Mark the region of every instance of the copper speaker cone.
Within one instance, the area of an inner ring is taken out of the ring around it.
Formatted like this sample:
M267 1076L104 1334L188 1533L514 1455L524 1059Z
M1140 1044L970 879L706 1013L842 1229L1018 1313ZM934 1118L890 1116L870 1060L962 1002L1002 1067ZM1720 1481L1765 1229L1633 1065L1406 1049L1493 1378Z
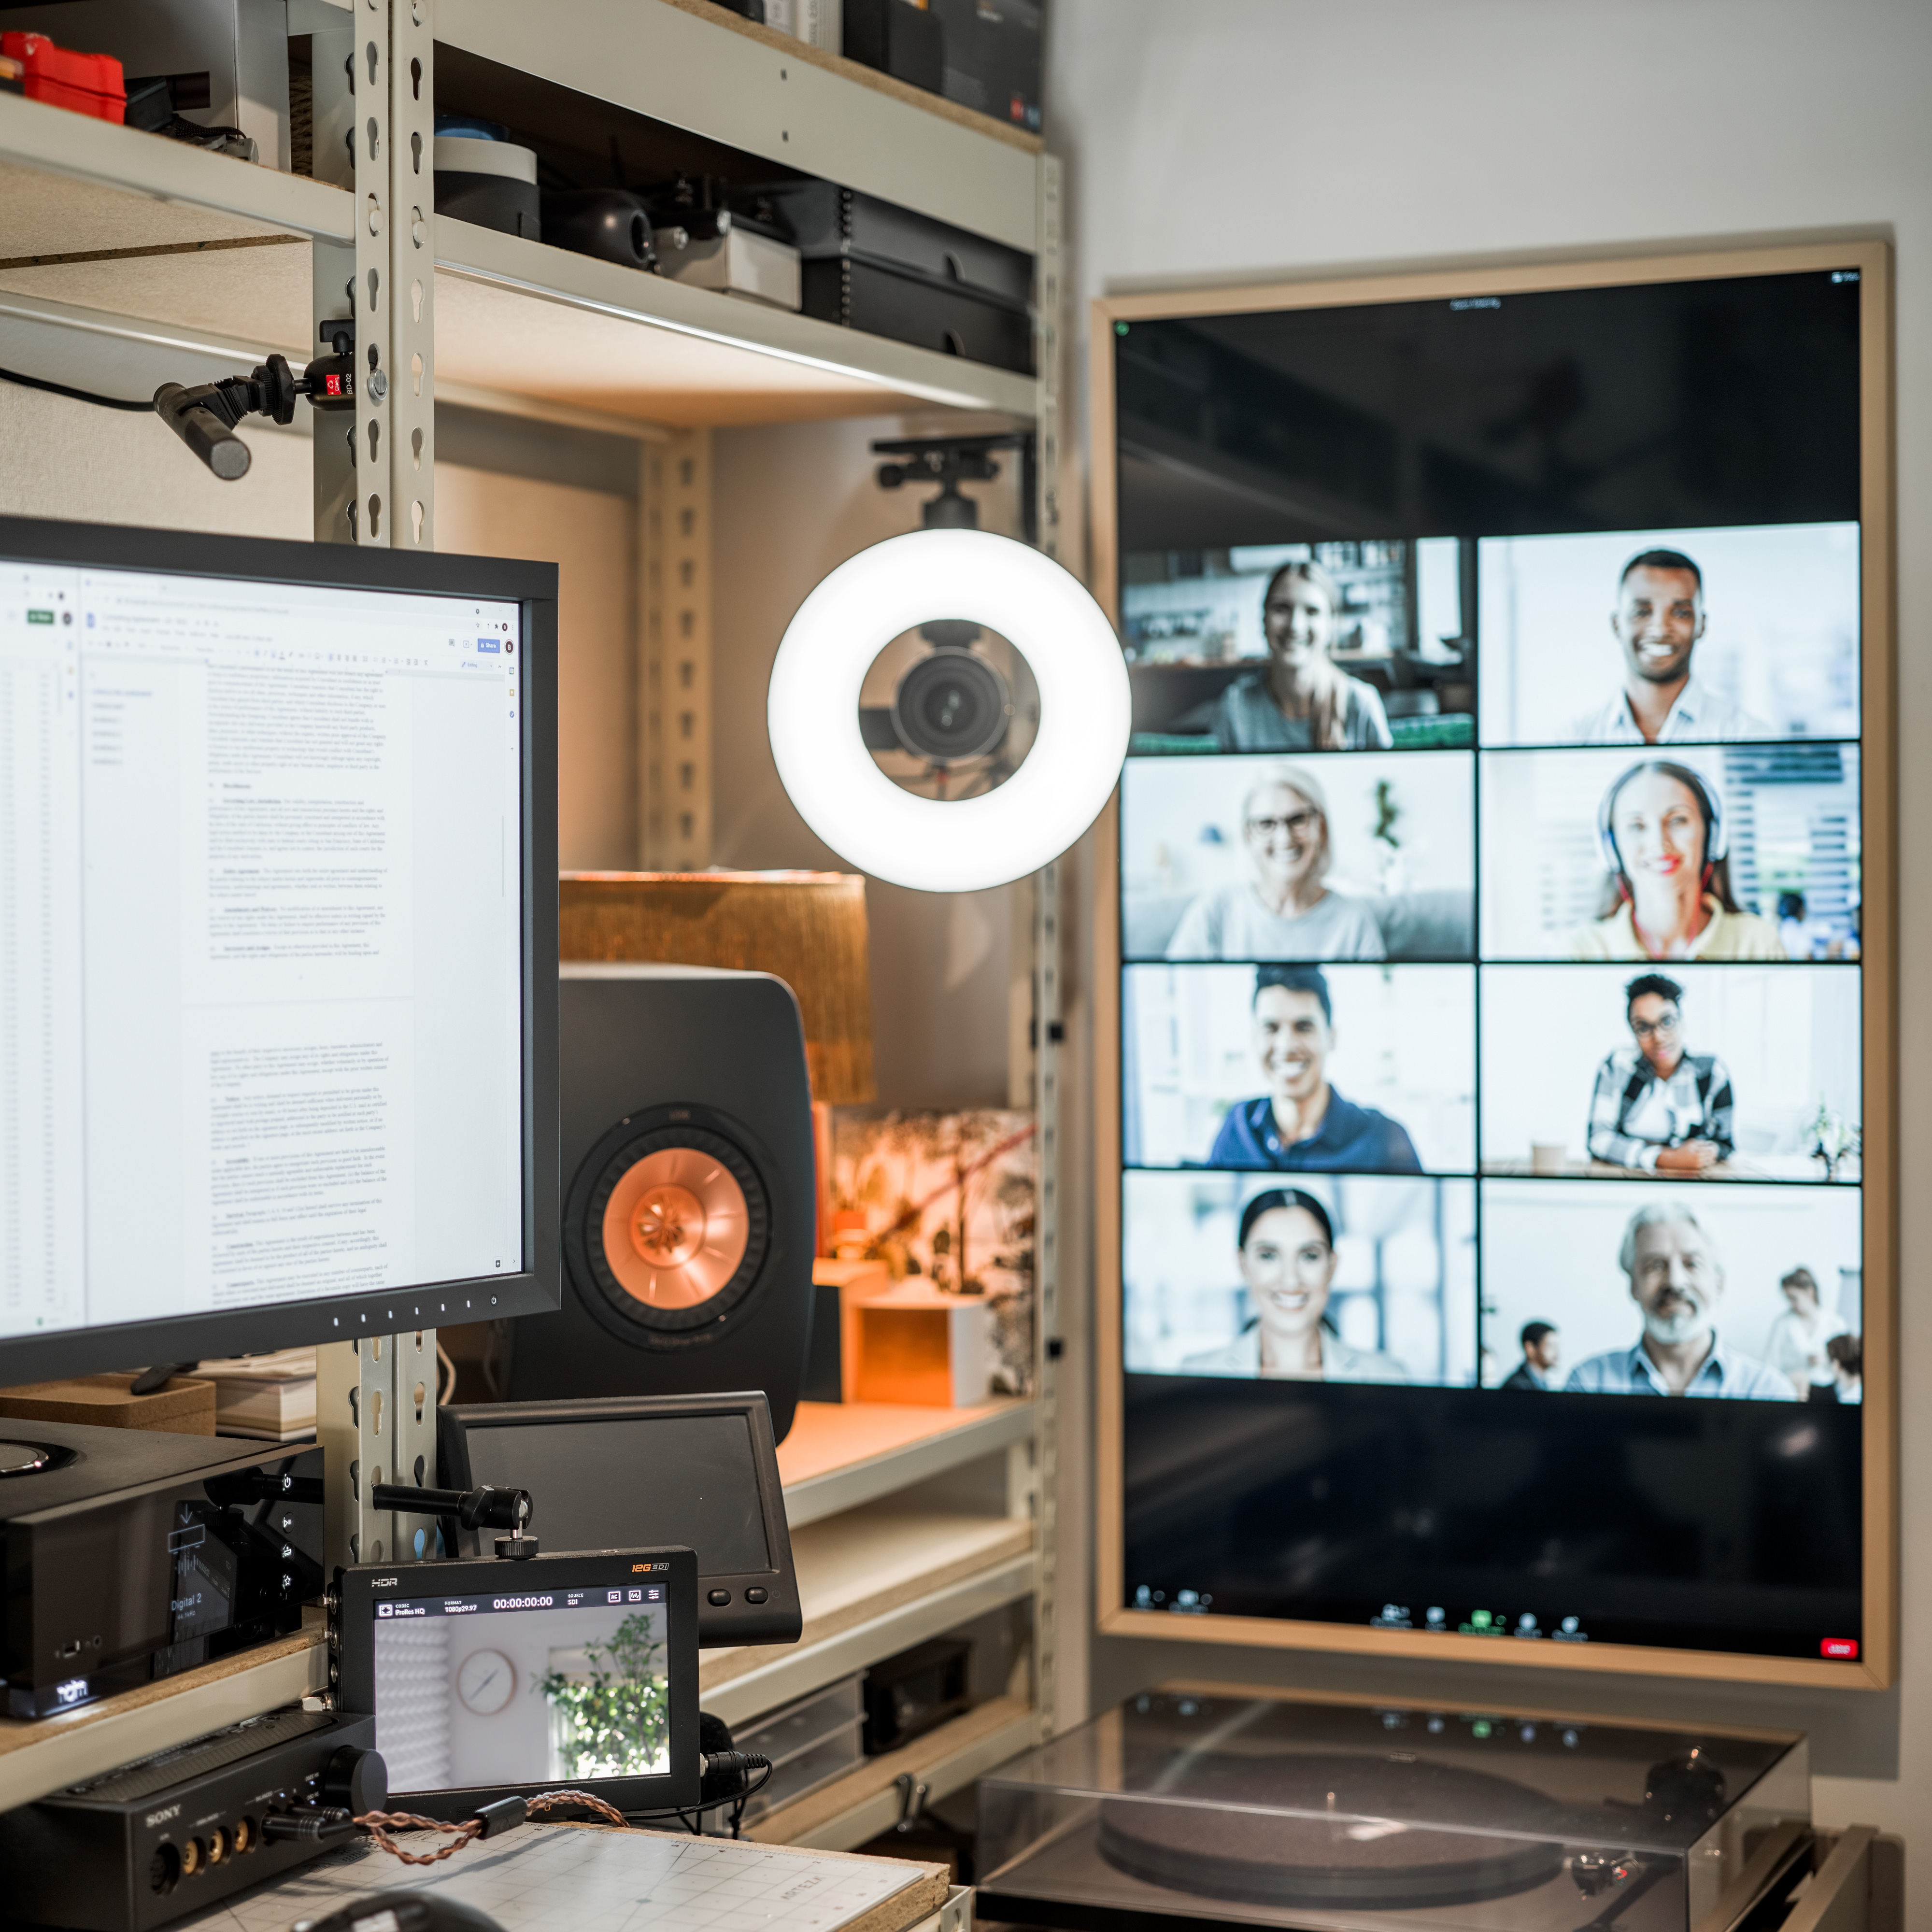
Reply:
M632 1165L616 1182L608 1198L602 1227L603 1256L613 1276L627 1293L640 1302L659 1308L688 1308L708 1300L730 1282L746 1254L750 1235L748 1208L742 1189L729 1170L711 1155L691 1148L670 1148L655 1151Z

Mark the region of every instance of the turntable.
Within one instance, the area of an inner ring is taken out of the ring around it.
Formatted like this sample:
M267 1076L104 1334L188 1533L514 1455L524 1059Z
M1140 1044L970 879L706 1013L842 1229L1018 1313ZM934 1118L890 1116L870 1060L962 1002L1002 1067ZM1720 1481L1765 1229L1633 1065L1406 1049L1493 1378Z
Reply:
M1090 1932L1180 1932L1191 1928L1406 1928L1464 1932L1719 1932L1787 1898L1829 1850L1810 1829L1808 1748L1802 1735L1682 1731L1558 1718L1171 1688L1142 1694L994 1773L980 1785L980 1882L975 1922Z

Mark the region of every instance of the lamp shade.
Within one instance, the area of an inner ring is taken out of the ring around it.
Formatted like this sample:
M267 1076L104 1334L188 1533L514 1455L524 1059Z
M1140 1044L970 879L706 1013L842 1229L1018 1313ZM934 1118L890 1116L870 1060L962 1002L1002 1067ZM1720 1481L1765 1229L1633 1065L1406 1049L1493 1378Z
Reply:
M800 872L731 872L692 873L569 873L560 879L560 957L572 962L677 964L771 973L790 985L800 1003L814 1100L829 1105L863 1104L874 1099L865 880L856 875Z

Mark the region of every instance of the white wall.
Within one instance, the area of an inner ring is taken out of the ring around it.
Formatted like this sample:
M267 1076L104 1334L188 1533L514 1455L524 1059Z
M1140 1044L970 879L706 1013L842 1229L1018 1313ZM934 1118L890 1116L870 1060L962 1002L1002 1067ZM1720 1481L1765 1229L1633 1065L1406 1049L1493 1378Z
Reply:
M1910 883L1932 864L1932 694L1923 640L1932 617L1932 380L1922 348L1932 328L1932 128L1924 102L1932 61L1932 6L1908 0L1054 0L1049 47L1048 138L1067 160L1075 302L1106 291L1718 244L1879 235L1897 246L1901 879ZM1867 1820L1916 1838L1932 1812L1932 1410L1910 1397L1932 1380L1932 1195L1908 1188L1903 1200L1904 1622L1900 1685L1885 1694L1798 1694L1558 1673L1382 1667L1306 1655L1096 1640L1087 1662L1096 1703L1172 1673L1327 1684L1400 1696L1459 1696L1800 1726L1812 1733L1820 1816ZM1907 890L1901 908L1901 1063L1923 1067L1932 1040L1932 902ZM1932 1156L1932 1090L1908 1081L1900 1116L1900 1169L1910 1175ZM1083 1402L1077 1378L1062 1419L1063 1468L1072 1485ZM1072 1616L1062 1636L1063 1718L1083 1682ZM1063 1588L1076 1589L1076 1535L1064 1538ZM1074 1228L1063 1246L1070 1269L1091 1246ZM1913 1885L1915 1922L1928 1922L1927 1887ZM1082 1349L1085 1326L1070 1310L1069 1345ZM1091 956L1072 963L1076 999ZM1084 313L1069 335L1083 354Z

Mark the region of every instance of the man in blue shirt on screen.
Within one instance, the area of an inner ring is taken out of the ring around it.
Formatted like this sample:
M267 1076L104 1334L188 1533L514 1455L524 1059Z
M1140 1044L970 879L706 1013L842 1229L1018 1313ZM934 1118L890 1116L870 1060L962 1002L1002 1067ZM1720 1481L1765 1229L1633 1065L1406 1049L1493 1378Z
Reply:
M1688 1208L1660 1201L1640 1208L1630 1220L1622 1245L1618 1263L1629 1279L1630 1297L1643 1313L1643 1333L1634 1347L1597 1353L1576 1365L1565 1383L1565 1393L1672 1395L1788 1401L1796 1399L1792 1383L1762 1363L1722 1346L1712 1323L1724 1288L1724 1271L1716 1246Z
M1423 1170L1409 1137L1401 1125L1378 1111L1348 1102L1328 1082L1324 1069L1336 1038L1330 990L1324 974L1316 967L1259 966L1252 1006L1254 1048L1271 1091L1256 1099L1238 1102L1226 1114L1208 1158L1214 1167L1287 1171L1419 1173Z

